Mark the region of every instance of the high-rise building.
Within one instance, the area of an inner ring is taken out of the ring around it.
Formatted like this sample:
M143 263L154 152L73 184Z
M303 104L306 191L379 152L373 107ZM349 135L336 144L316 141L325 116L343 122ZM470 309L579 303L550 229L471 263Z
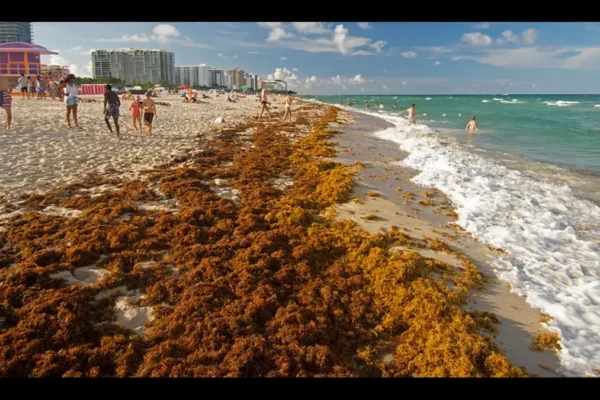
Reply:
M191 87L196 87L200 86L199 81L199 66L175 66L175 76L177 77L176 82L181 85L188 85Z
M0 43L19 42L32 43L33 35L32 27L30 22L0 22Z
M128 50L97 50L91 53L92 62L93 78L114 78L119 79L127 83L140 82L151 82L155 84L175 84L175 78L174 53L162 50L150 50L130 49Z
M232 76L232 80L233 86L239 89L242 86L246 85L245 73L246 72L242 70L237 68L236 69L232 69L225 71L226 74Z
M221 87L225 86L225 72L223 69L217 68L209 68L210 76L210 83L209 87Z
M287 84L285 81L281 80L262 80L262 89L264 89L272 91L287 91Z
M207 66L203 64L202 63L199 67L199 86L207 87L211 87L211 76L210 67Z

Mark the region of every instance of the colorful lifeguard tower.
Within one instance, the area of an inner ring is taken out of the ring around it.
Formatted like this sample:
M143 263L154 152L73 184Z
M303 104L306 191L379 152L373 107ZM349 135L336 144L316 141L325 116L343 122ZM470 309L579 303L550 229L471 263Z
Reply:
M39 45L22 42L9 42L0 44L0 76L6 76L9 80L14 81L18 79L22 73L26 76L36 76L41 74L41 55L59 54L57 52L53 52Z

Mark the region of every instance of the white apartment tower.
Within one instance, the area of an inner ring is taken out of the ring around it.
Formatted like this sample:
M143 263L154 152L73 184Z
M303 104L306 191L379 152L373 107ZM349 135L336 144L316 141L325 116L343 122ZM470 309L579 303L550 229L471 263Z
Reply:
M211 87L211 79L210 68L205 65L201 65L197 66L175 66L175 83L182 85L188 85L191 87Z
M139 82L150 82L157 84L164 82L168 84L175 84L174 53L162 50L150 50L130 49L128 50L97 50L91 53L92 63L93 77L116 78L128 83Z

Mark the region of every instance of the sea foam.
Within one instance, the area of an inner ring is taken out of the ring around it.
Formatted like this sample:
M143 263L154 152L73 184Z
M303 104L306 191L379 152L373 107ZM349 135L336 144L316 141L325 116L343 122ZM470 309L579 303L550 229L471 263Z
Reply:
M568 186L557 186L523 174L467 150L458 143L442 143L436 133L425 125L408 126L406 118L386 115L382 117L396 126L376 133L378 137L396 142L410 155L400 163L421 172L412 179L415 183L436 188L446 193L453 203L459 218L457 223L482 241L507 250L509 254L496 257L492 263L498 277L511 283L512 291L525 297L528 302L554 318L548 324L550 330L559 334L561 347L561 371L567 375L587 375L600 366L600 247L598 237L600 230L600 208L590 202L575 197Z
M546 104L550 106L556 106L563 107L570 106L581 103L577 101L565 101L559 100L554 102L548 101L544 102L544 104Z

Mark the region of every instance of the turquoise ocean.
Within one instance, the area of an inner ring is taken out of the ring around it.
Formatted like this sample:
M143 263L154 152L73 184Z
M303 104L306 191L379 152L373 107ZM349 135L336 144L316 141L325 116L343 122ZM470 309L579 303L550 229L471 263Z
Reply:
M399 163L418 172L412 181L425 187L434 187L445 193L452 202L458 215L458 224L482 242L507 250L508 254L498 256L491 261L498 277L509 282L513 291L525 297L528 303L554 317L547 325L561 337L561 373L578 376L590 374L600 367L600 95L369 95L303 96L314 101L337 105L388 120L393 127L372 134L386 141L381 144L393 146L409 154ZM473 115L477 117L479 132L469 135L464 128ZM406 108L415 103L417 124L409 127Z

